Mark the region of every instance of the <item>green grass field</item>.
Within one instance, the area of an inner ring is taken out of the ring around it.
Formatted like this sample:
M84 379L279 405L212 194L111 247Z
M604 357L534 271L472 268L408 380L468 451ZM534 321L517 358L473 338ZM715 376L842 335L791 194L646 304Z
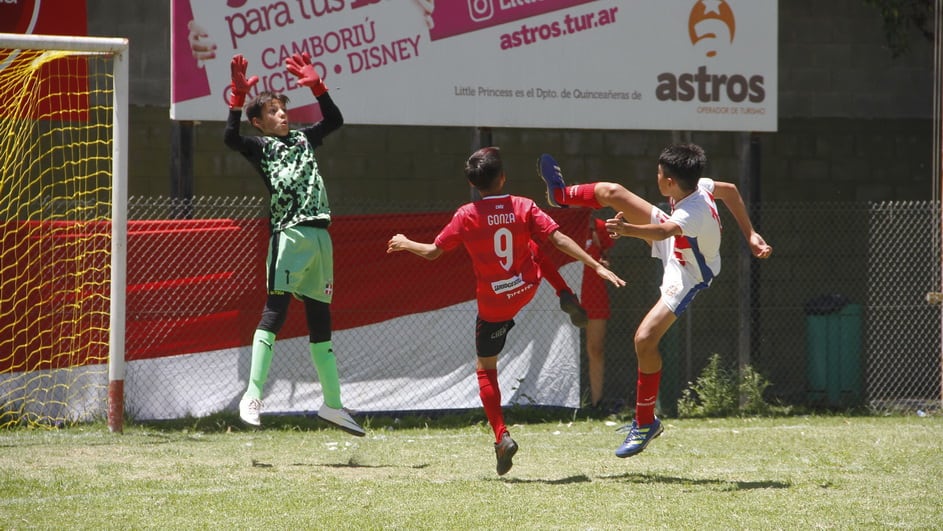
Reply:
M814 416L765 419L665 420L666 431L640 455L622 460L612 455L622 438L613 424L598 420L545 420L511 425L512 434L522 447L508 475L497 477L490 430L478 420L459 422L371 419L366 438L354 438L311 419L265 419L266 429L246 430L227 417L193 420L188 424L128 426L123 434L111 434L104 425L79 426L56 431L20 430L0 432L0 527L7 529L748 529L943 529L943 417L858 417Z

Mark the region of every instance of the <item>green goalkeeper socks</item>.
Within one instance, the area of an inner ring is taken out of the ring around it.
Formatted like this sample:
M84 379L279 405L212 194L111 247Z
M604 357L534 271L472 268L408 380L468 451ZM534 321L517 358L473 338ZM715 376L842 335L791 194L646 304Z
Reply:
M311 357L318 374L324 396L324 402L330 407L338 409L342 407L339 378L331 341L310 344ZM273 355L273 345L276 337L274 333L262 330L256 330L253 338L252 349L252 356L248 387L244 397L249 398L261 399L265 383L267 378Z
M327 342L310 343L311 358L318 374L324 396L324 403L330 407L337 409L342 408L339 379L336 363L336 359L332 349L332 341L325 341Z
M251 363L248 387L244 396L245 398L254 399L261 399L264 386L267 378L273 355L273 347L275 339L275 334L264 330L256 330L253 337Z

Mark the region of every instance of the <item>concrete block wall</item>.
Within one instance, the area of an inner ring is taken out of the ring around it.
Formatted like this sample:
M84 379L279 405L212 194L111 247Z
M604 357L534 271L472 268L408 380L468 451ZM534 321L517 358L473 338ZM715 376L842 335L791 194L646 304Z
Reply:
M760 134L762 157L761 201L924 199L931 193L932 127L932 43L914 34L911 53L893 60L885 44L879 14L862 0L780 1L779 132ZM343 212L343 204L402 203L459 203L470 197L461 176L461 166L474 146L476 132L473 128L346 126L324 144L320 160L331 190L332 203ZM169 195L171 191L169 92L169 1L119 2L88 0L89 34L131 37L131 122L130 191L132 195ZM677 137L668 131L632 131L502 129L492 131L493 142L503 148L508 161L510 192L537 197L543 193L533 175L536 156L545 151L556 154L573 180L616 180L655 201L654 161L661 148ZM200 195L265 195L265 189L244 161L221 144L226 109L220 108L220 121L194 125L194 191ZM734 181L739 173L739 133L693 132L691 139L704 145L711 159L711 175Z

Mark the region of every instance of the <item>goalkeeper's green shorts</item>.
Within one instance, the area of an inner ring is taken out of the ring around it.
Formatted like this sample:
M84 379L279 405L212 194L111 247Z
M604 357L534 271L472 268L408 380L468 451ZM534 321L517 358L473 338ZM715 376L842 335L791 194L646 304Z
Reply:
M333 248L328 229L297 225L273 233L269 241L266 266L267 280L267 291L272 292L286 292L298 296L305 296L328 304L332 302L333 292Z

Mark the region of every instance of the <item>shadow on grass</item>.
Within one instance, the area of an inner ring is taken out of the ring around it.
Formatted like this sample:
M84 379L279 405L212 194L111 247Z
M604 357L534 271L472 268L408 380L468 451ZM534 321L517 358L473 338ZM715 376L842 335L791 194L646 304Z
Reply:
M369 431L390 428L394 429L430 427L437 428L457 428L483 424L487 421L482 408L473 409L417 411L397 411L373 413L354 413L354 417ZM168 420L149 420L133 421L133 423L152 430L172 432L187 429L210 433L227 432L233 430L250 430L255 429L243 425L235 412L221 412L198 418L192 417ZM505 421L509 424L534 422L539 423L553 421L569 421L574 419L574 410L569 408L543 406L510 406L504 408ZM323 429L329 427L313 412L279 415L263 415L262 420L265 429L299 430L303 431Z
M293 463L288 466L297 467L314 467L333 468L370 469L393 468L400 468L413 469L417 470L426 468L431 465L426 464L412 465L401 465L383 464L379 465L362 463L352 457L345 463ZM257 468L273 468L275 465L252 459L251 466Z
M670 485L720 487L726 491L765 489L784 489L792 487L791 483L778 481L735 481L715 479L699 479L685 478L655 474L636 474L626 473L617 475L600 476L600 479L619 480L627 483L650 484L656 483Z
M354 416L368 432L389 429L430 428L446 429L488 424L482 408L466 409L420 410L371 412L354 412ZM622 423L631 422L630 410L614 413L610 411L603 414L597 412L554 406L533 406L513 405L503 407L506 425L518 424L610 419ZM130 426L134 425L160 432L177 432L183 430L190 430L208 433L219 433L233 431L249 431L256 429L245 425L239 420L237 412L225 411L202 417L191 417L163 420L138 420L128 417L126 422ZM314 411L285 414L268 414L262 416L263 428L277 430L316 431L333 428L319 419ZM842 416L867 416L865 411L860 410L818 411L815 414Z
M299 466L315 466L327 468L366 468L370 469L393 468L401 468L419 470L431 466L427 464L409 465L397 465L385 464L377 465L360 463L352 460L346 463L322 463L311 465L305 465L299 464Z
M583 474L556 479L532 479L510 478L503 479L504 482L515 484L535 484L558 485L567 485L572 484L587 483L592 482L590 478Z

